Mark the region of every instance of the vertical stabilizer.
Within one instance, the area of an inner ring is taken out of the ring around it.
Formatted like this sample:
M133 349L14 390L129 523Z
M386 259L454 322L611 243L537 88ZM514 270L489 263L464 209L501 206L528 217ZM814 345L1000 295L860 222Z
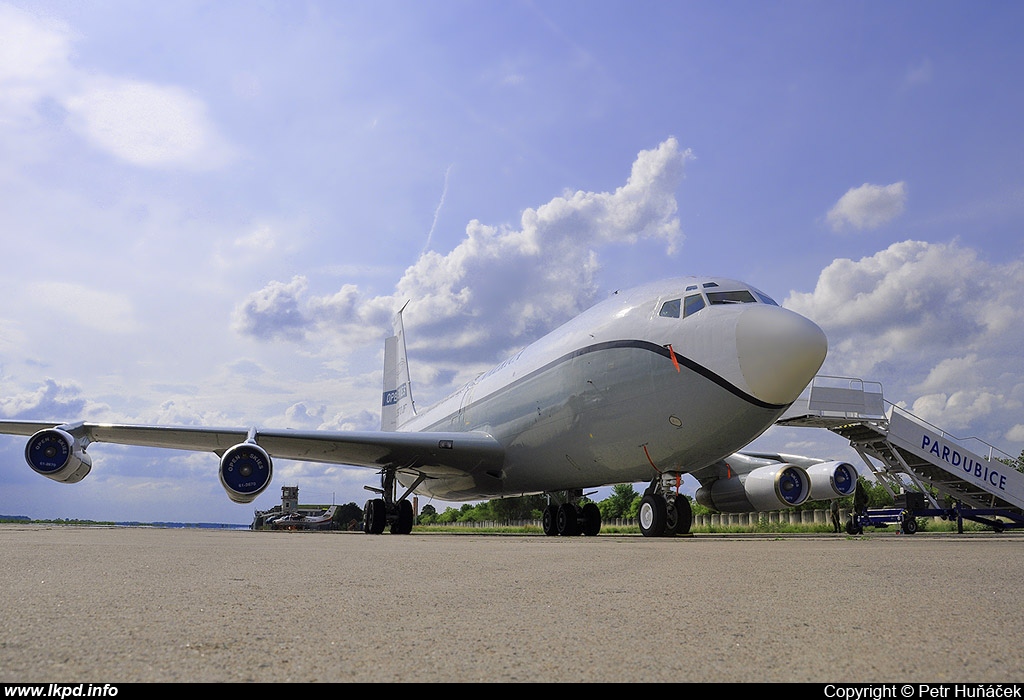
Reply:
M385 340L381 426L381 431L395 431L416 414L412 397L402 316L407 303L394 317L394 335Z

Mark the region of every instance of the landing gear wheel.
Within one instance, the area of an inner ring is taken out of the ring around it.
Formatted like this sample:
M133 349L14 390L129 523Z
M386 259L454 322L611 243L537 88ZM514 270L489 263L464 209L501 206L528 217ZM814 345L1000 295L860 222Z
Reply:
M574 504L568 503L558 505L557 516L557 530L559 535L566 536L572 536L579 533L578 512Z
M379 534L383 533L387 521L386 514L386 505L384 499L373 499L366 502L364 510L364 532L370 534Z
M903 533L910 535L915 534L918 530L916 518L909 514L903 514L901 525Z
M393 534L410 534L414 523L414 516L412 504L408 499L403 499L398 502L398 516L396 521L391 524L390 531Z
M672 507L667 508L666 519L666 534L671 535L684 535L689 533L692 523L692 509L688 499L681 494L677 494L672 501Z
M582 506L582 534L586 536L594 536L599 533L601 526L601 514L597 505L591 501Z
M863 528L858 524L852 518L847 521L846 526L846 530L847 534L852 535L859 535L863 532Z
M653 494L647 494L642 499L639 511L639 522L641 533L648 537L659 537L665 533L667 514L667 507L665 499L659 495Z
M557 522L558 505L550 504L544 509L543 514L542 525L544 534L548 536L554 536L558 535Z

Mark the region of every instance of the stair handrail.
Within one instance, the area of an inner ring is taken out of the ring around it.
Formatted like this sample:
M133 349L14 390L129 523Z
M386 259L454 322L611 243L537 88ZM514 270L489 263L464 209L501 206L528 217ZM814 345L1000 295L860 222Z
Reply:
M884 396L881 383L876 381L866 381L859 378L845 377L834 375L816 375L801 394L800 399L805 401L809 409L814 402L816 390L819 394L827 391L838 392L853 392L861 397L859 406L860 410L854 410L852 405L841 407L837 405L829 408L821 409L822 414L828 413L832 414L841 413L848 417L875 418L884 417ZM869 394L877 398L882 416L869 411L869 403L866 398ZM868 391L868 385L872 386L872 390Z
M962 438L952 434L947 431L916 415L904 407L883 399L893 410L897 410L914 421L930 428L944 438L955 442L964 448L968 448L967 441L974 441L979 442L987 448L988 453L985 459L990 462L997 458L993 453L998 453L1019 471L1023 471L1019 459L1010 455L992 444L977 436L971 436Z

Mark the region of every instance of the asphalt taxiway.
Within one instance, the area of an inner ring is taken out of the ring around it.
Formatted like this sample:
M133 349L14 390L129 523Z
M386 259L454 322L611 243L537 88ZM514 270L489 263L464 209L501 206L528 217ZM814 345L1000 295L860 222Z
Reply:
M1024 533L814 535L712 535L659 539L618 535L566 538L544 536L258 532L227 530L0 525L0 682L643 682L1024 682L1024 649L1020 589L1024 563Z

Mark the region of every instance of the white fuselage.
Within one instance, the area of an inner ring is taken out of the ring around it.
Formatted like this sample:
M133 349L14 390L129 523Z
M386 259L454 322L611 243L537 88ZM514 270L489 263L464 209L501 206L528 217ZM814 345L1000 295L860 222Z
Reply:
M425 482L416 490L446 500L497 497L649 480L661 472L685 473L706 466L742 448L769 427L799 395L823 362L827 346L823 332L810 320L759 298L751 303L706 303L702 309L685 317L662 315L667 302L706 292L703 285L713 279L715 291L757 290L737 282L715 278L683 278L653 284L613 296L516 354L400 427L402 431L477 431L491 434L505 449L504 465Z

